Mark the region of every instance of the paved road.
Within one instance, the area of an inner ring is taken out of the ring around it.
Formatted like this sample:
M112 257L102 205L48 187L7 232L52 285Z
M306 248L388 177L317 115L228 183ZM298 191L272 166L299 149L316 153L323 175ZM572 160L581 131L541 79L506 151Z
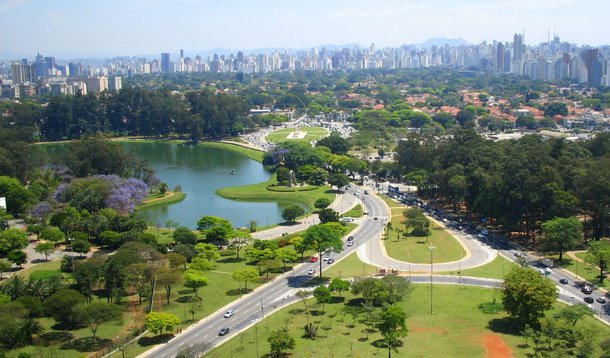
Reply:
M439 263L434 263L434 271L438 272L449 271L456 271L479 266L486 264L494 260L497 254L497 250L493 250L490 246L485 243L480 242L475 236L460 230L456 230L448 229L452 235L456 237L466 251L466 256L460 260L451 262ZM358 249L358 255L361 260L372 265L389 269L394 269L404 272L430 272L431 266L429 263L423 264L410 263L397 260L388 256L381 240L371 240ZM380 216L380 220L386 223L388 218L386 213L389 211L384 201L377 197L372 195L365 195L363 199L369 212L373 212Z
M170 358L185 350L191 350L203 353L224 342L243 330L258 323L261 319L282 307L297 301L296 292L306 288L302 287L310 277L307 272L313 268L317 270L320 263L304 263L297 266L291 271L280 276L273 281L242 297L192 326L166 344L158 346L140 355L139 357L153 357ZM332 255L336 263L355 250L370 252L367 257L378 258L374 253L375 246L372 241L380 241L388 213L385 203L373 195L361 195L357 198L353 189L341 197L339 202L348 203L360 199L367 214L363 218L360 226L352 233L355 245L345 247L341 253ZM417 284L430 283L431 278L434 284L458 284L472 286L500 288L503 281L494 279L458 276L436 275L411 275L408 279ZM547 277L557 283L560 300L569 303L585 303L581 300L586 296L580 290L580 286L562 271L553 269ZM502 237L492 237L487 245L498 253L513 261L518 250L511 247ZM610 306L596 303L589 306L599 313L599 319L610 325ZM225 319L222 314L229 309L235 309L235 315ZM224 336L218 336L220 328L230 328L230 332ZM566 286L559 283L560 278L568 278L569 282ZM537 263L535 258L524 255L533 264ZM597 291L591 296L598 297L603 293ZM464 263L474 255L461 262ZM327 263L323 263L324 267L328 267Z
M296 292L303 289L302 285L310 279L309 270L313 268L319 271L319 262L315 263L304 263L295 267L292 271L279 276L273 281L244 296L206 318L174 338L166 344L158 346L144 353L139 357L158 357L167 358L172 357L184 350L195 349L199 352L204 352L223 342L240 331L258 322L265 315L297 300L295 296ZM383 221L378 219L382 212L374 211L362 219L361 225L351 234L354 238L355 245L351 246L346 245L341 253L330 255L335 259L335 263L354 251L358 246L363 244L368 240L379 238L384 227ZM343 205L349 206L354 204L355 199L348 196L343 196ZM230 318L223 318L223 313L230 308L236 311L234 316ZM225 327L230 328L230 333L224 336L218 336L219 330ZM322 263L323 267L328 267L327 263Z

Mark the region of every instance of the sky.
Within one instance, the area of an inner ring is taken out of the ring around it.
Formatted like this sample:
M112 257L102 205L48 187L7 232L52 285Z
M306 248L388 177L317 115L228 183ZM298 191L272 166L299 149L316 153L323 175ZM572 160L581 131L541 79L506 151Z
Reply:
M595 46L610 44L610 26L606 20L610 10L610 0L0 0L0 52L26 55L32 58L38 50L42 55L62 57L157 55L162 52L177 53L181 48L190 56L217 48L247 51L264 48L287 48L298 49L316 47L327 44L359 44L367 47L373 42L377 48L421 43L433 37L462 38L471 43L498 41L511 42L515 32L525 32L525 44L533 45L546 41L549 33L556 31L562 41Z

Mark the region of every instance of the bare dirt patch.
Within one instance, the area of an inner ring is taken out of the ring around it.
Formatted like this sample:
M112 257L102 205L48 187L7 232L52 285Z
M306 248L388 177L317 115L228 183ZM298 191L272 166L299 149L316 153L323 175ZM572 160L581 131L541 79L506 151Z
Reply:
M481 341L486 351L486 356L489 358L512 358L514 357L512 348L509 347L500 335L496 334L485 334L480 336Z

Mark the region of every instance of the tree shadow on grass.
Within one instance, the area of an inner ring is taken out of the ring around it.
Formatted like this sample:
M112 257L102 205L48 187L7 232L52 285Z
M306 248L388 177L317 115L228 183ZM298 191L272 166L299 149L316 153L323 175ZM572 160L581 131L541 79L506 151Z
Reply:
M61 347L61 349L73 349L80 352L90 352L97 351L105 347L110 345L112 341L109 339L105 339L99 338L95 339L92 337L84 337L64 343Z
M186 290L181 290L177 291L178 293L178 294L182 295L191 294L193 293L193 289L184 289Z
M246 290L242 288L240 289L231 289L227 291L226 290L226 295L231 296L235 296L239 295L246 294L253 291L252 289L248 289Z
M41 335L40 338L42 339L47 343L51 344L55 344L68 341L72 339L74 337L72 333L63 331L50 331L52 332L47 332Z
M366 301L362 298L353 298L346 302L346 306L356 307L361 308L363 303Z
M287 312L291 315L297 315L301 314L305 312L305 309L291 309L291 310Z
M494 332L499 333L512 335L517 336L521 336L521 328L519 324L516 319L509 317L504 317L502 318L494 318L488 322L488 328Z
M145 347L165 343L167 342L174 337L174 335L170 333L166 333L164 334L151 337L143 337L138 340L138 345Z
M330 298L330 302L329 303L333 304L340 303L345 301L345 297L342 297L334 296Z
M378 339L372 342L371 341L371 345L377 348L388 348L386 344L383 339ZM400 339L398 343L400 348L401 347L403 346L403 341L401 340Z
M194 296L182 296L174 300L175 302L182 303L187 303L191 302ZM189 293L192 293L191 289L190 291L189 289Z

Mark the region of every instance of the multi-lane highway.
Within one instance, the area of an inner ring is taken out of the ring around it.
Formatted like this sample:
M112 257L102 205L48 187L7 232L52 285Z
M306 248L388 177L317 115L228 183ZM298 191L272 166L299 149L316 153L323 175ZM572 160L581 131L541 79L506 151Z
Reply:
M168 358L176 356L180 352L188 350L203 353L220 344L239 332L253 325L274 311L298 300L295 292L308 288L303 286L312 277L307 272L313 268L319 270L319 263L307 263L296 266L293 270L278 277L274 280L237 300L184 331L167 343L156 347L142 354L141 357L155 357ZM368 262L380 267L397 267L387 265L387 261L375 260L386 255L373 255L373 249L378 250L373 244L379 241L389 215L387 207L383 201L374 195L366 195L357 188L351 187L336 204L341 211L360 200L366 213L362 218L359 227L350 235L354 237L354 245L350 246L345 245L342 252L331 255L337 262L355 250L369 252ZM582 303L585 296L599 297L603 294L597 290L590 295L582 294L579 284L563 270L551 269L546 276L558 285L561 300L568 303ZM483 246L513 261L517 259L516 254L525 258L531 265L536 265L537 259L521 252L515 248L503 237L490 235L483 238L479 235L458 230L458 234L471 235L470 240L483 240ZM503 281L491 279L460 276L434 275L434 284L458 284L485 287L501 287ZM610 308L608 304L604 305L597 302L590 305L604 322L610 323ZM430 283L430 274L407 276L414 283ZM236 313L228 318L224 318L224 312L232 308ZM223 328L230 328L229 333L220 337L218 333ZM403 271L407 270L407 262L397 266ZM562 278L568 280L567 284L559 283ZM472 259L472 255L464 260ZM324 267L330 266L323 262Z
M295 295L311 277L307 272L312 268L319 269L319 263L308 263L296 266L293 270L278 277L273 281L238 299L228 306L209 316L163 345L158 346L142 354L141 357L157 357L166 358L173 357L182 351L191 350L203 353L228 339L240 331L256 323L273 311L283 306L294 302L299 299ZM364 199L367 213L363 218L358 229L350 234L354 239L354 246L348 246L346 242L343 252L330 255L337 262L368 240L379 238L384 227L384 221L387 214L384 205L370 196ZM229 318L224 318L224 312L229 309L235 310L235 314ZM223 336L218 335L221 328L230 328L229 333ZM344 199L348 203L354 203L357 198L353 196ZM324 267L329 266L323 262Z

